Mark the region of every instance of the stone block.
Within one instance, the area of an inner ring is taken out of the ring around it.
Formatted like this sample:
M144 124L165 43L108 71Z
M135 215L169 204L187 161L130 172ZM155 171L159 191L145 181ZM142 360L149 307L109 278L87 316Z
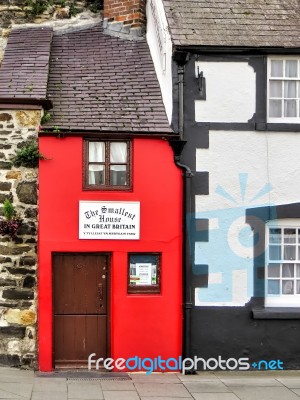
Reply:
M38 259L34 256L24 256L20 258L20 267L21 265L24 266L34 266L36 264L37 260Z
M11 188L11 184L12 186L11 182L0 182L0 191L9 191Z
M32 290L24 289L7 289L3 290L2 296L4 299L15 300L30 300L34 299L34 293Z
M0 278L0 287L11 286L16 286L16 280L7 278Z
M37 209L35 208L29 208L25 210L24 214L26 218L36 218L37 216Z
M32 288L34 287L36 283L36 279L32 276L26 276L23 282L23 287L26 288Z
M41 116L41 111L39 110L27 110L25 111L17 111L16 114L16 118L17 124L21 127L36 127L40 124Z
M9 273L13 275L22 275L31 274L33 275L37 272L34 270L25 268L15 267L8 267L6 268Z
M0 354L0 365L4 365L13 366L15 367L20 366L21 363L19 355L15 354Z
M6 113L0 113L0 121L6 121L4 122L10 121L12 120L12 116L10 114ZM2 30L2 34L3 36L3 32Z
M22 182L20 183L19 183L16 190L19 201L24 203L27 204L37 204L37 186L36 182Z
M22 175L20 171L14 170L12 170L6 173L6 179L14 179L18 180L20 179Z
M11 164L10 162L0 161L0 169L4 169L6 170L11 169Z
M31 250L32 250L31 246L25 245L4 245L0 244L0 254L5 255L19 255L30 251Z
M26 328L25 327L15 326L8 326L6 327L0 327L0 336L4 337L19 338L23 339L25 336L25 332Z
M34 311L30 310L22 310L20 313L20 323L23 325L33 325L36 321L36 314Z

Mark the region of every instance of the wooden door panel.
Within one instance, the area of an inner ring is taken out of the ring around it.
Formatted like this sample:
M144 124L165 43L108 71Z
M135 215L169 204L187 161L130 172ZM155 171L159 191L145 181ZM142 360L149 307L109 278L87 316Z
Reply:
M89 354L96 353L98 357L107 357L107 326L108 322L107 311L107 256L95 254L59 254L54 256L53 263L53 285L54 307L54 355L55 365L68 364L83 364L87 365L87 361Z
M83 363L87 364L87 360L90 353L96 353L98 359L100 357L107 358L107 334L107 316L103 315L99 316L89 316L61 315L57 315L54 320L55 326L55 336L54 340L55 350L55 359L56 363Z
M54 257L54 266L53 270L54 276L54 314L107 314L107 306L106 302L107 294L106 282L107 278L106 257L94 255L59 255Z

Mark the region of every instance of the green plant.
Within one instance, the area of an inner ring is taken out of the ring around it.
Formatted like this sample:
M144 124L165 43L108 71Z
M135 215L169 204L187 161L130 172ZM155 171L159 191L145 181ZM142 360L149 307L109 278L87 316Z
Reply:
M58 126L54 126L53 129L53 133L60 133L60 130Z
M0 217L0 234L4 235L8 235L13 239L15 239L17 235L19 229L22 223L21 217L17 214L14 207L12 203L9 199L6 199L3 204L2 209L2 217Z
M40 153L39 152L38 145L36 141L29 141L31 142L27 142L24 146L17 150L15 154L12 158L11 160L13 165L17 167L23 166L24 167L32 168L36 168L40 159L47 159Z
M103 0L91 0L93 1L88 1L89 5L89 9L94 13L98 13L98 11L103 9Z
M11 220L15 213L15 211L14 207L12 203L9 199L6 199L3 204L3 215L7 220Z
M27 12L29 15L36 16L42 13L48 8L49 4L49 2L45 0L26 0L25 5L31 8L29 9L31 10L27 10Z
M79 12L80 14L80 9L75 6L73 2L70 6L70 16L76 16Z
M50 121L51 119L51 114L49 112L45 112L42 118L41 119L41 124L44 124Z

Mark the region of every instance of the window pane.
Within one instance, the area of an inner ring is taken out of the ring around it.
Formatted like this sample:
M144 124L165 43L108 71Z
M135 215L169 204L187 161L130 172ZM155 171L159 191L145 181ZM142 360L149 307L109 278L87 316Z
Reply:
M105 143L103 142L89 142L89 161L92 162L104 162L105 160Z
M269 259L272 260L280 260L281 258L281 247L279 246L269 246Z
M127 163L127 143L121 142L112 142L110 145L110 162L113 163Z
M282 267L282 277L286 277L289 278L294 277L294 264L283 264Z
M300 229L298 229L298 243L300 243Z
M270 97L274 98L279 98L283 97L282 94L282 81L270 81Z
M297 280L296 285L296 293L299 294L300 294L300 280Z
M126 172L126 165L111 165L110 168L110 184L116 186L122 186L127 185Z
M269 264L268 269L268 277L274 277L279 278L280 276L280 264Z
M291 246L288 245L284 246L284 257L283 255L284 260L295 260L296 258L296 248L295 246Z
M270 243L281 243L281 229L275 229L271 228L269 231L269 237Z
M296 98L296 81L285 81L284 84L284 97L287 98Z
M294 282L291 280L286 280L282 281L282 294L289 295L295 294L294 293Z
M296 100L285 100L284 103L284 117L296 117L297 113L296 106L297 105Z
M103 165L89 165L89 184L92 185L104 185L105 183L105 166Z
M296 229L284 229L284 243L296 243Z
M268 294L272 294L279 295L280 293L280 280L268 280L268 290L267 288Z
M269 111L270 117L275 117L273 118L281 117L282 115L282 109L281 111L282 104L281 100L270 100L269 103Z
M296 264L296 277L300 278L300 264Z
M282 77L283 75L283 61L281 60L272 60L271 63L271 76L274 77Z
M297 60L287 60L285 64L285 76L288 77L297 77Z

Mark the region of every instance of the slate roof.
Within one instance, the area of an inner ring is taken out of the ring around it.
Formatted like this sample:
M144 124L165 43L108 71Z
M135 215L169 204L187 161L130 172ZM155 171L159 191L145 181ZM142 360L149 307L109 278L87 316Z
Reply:
M5 52L5 56L0 67L0 98L35 99L45 99L46 97L49 65L50 49L52 37L52 28L38 28L14 29L10 34Z
M127 131L147 133L148 132L160 132L171 133L162 100L160 89L146 40L132 41L110 36L104 34L101 26L96 26L88 29L61 35L54 35L52 44L48 90L48 97L53 103L54 108L50 111L52 118L43 128L56 126L61 129L88 130L94 130L118 132Z
M163 0L173 42L176 45L216 46L279 47L300 47L300 0L294 0L181 0Z

